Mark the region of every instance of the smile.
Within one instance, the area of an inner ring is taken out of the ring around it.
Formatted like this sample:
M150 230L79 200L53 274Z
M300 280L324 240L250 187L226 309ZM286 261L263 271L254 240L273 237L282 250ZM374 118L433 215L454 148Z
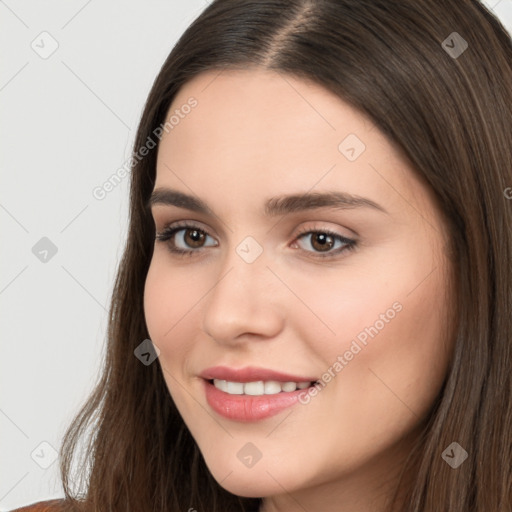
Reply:
M269 381L237 382L218 379L213 379L213 385L218 389L230 395L249 395L253 396L270 395L274 395L283 392L292 392L298 389L301 390L309 387L314 383L310 382L282 382L269 380Z
M253 422L269 418L294 405L299 402L300 393L306 393L312 382L285 382L269 381L239 382L216 379L212 380L206 380L202 379L206 400L208 404L214 412L227 419L239 422ZM273 392L267 394L264 389Z

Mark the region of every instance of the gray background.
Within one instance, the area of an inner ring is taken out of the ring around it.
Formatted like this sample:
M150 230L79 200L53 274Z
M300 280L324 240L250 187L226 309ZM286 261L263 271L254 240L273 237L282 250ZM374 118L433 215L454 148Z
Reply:
M93 196L93 189L103 184L127 160L147 94L156 75L175 42L195 17L207 6L207 0L130 1L126 0L36 1L0 0L2 64L0 71L0 138L2 145L0 156L0 224L2 229L0 291L2 355L0 361L0 509L4 511L39 500L63 497L56 456L66 427L93 387L103 355L108 303L127 231L129 175L100 201ZM512 33L512 0L485 0L507 27Z

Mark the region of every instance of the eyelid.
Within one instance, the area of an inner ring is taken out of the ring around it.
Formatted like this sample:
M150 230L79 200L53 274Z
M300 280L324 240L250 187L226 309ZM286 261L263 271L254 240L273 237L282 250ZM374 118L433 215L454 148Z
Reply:
M313 226L303 227L298 230L293 236L296 238L302 235L307 234L313 232L319 232L330 233L343 239L352 240L357 241L358 237L354 231L347 228L344 228L352 233L348 235L345 235L339 232L339 228L332 228L327 226L320 221L311 221L315 223Z
M298 231L298 233L296 228L289 236L297 237L304 234L314 231L331 232L337 236L347 239L352 239L357 240L359 235L356 231L345 227L344 229L350 232L349 234L345 235L336 231L337 228L326 227L325 223L331 222L333 221L326 221L312 220L313 226L301 227ZM210 236L215 237L217 236L214 230L204 224L200 221L190 220L176 220L178 221L163 222L162 228L158 231L161 232L180 227L191 227L203 231ZM157 225L157 221L154 219L156 229Z

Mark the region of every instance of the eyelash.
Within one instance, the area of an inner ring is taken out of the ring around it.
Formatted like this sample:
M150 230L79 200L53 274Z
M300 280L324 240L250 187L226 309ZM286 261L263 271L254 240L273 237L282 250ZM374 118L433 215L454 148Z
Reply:
M178 232L184 229L195 229L209 236L208 232L196 225L183 222L165 227L160 233L157 233L155 239L161 242L166 242L170 252L180 257L185 256L192 256L203 251L203 248L199 249L194 249L188 250L178 249L171 244L171 238ZM309 229L304 229L296 235L296 240L306 235L321 233L332 237L346 244L335 251L325 253L314 253L316 258L336 258L340 253L354 250L357 241L345 237L327 229L319 229L315 230ZM304 251L310 254L311 251Z

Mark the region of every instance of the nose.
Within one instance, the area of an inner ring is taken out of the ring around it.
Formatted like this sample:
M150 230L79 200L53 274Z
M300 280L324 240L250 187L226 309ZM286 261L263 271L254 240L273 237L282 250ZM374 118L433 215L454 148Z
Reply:
M211 292L205 297L203 324L203 331L219 344L230 345L239 345L243 342L260 338L267 339L277 336L283 327L285 291L285 287L270 268L272 266L264 250L254 261L248 262L233 248L216 275Z

